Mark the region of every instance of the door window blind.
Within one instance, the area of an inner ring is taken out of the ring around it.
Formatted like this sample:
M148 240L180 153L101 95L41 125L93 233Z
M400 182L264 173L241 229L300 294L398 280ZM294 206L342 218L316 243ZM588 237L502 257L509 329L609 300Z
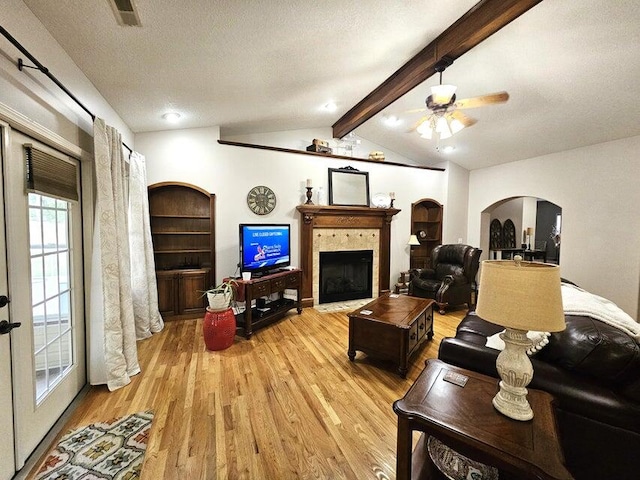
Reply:
M35 148L30 144L23 144L25 152L27 177L26 181L27 185L27 191L51 196L67 200L78 201L79 197L78 188L78 166L74 163L59 158Z

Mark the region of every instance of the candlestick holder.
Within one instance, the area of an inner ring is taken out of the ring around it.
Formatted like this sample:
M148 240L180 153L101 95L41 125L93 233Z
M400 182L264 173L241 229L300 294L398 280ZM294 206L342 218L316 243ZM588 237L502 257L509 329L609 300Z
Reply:
M313 205L312 198L312 187L306 187L306 194L307 200L304 204Z
M394 208L394 203L395 199L393 197L390 201L390 208Z

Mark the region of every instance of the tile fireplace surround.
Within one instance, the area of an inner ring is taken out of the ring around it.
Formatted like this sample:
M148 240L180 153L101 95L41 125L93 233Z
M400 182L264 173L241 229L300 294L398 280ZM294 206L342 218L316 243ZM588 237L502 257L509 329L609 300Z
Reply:
M301 291L303 307L309 307L319 303L319 252L324 251L357 250L373 250L373 294L374 298L390 290L390 225L393 218L400 210L396 209L338 206L320 206L303 204L297 207L302 219L300 231L300 252L302 275L302 284Z

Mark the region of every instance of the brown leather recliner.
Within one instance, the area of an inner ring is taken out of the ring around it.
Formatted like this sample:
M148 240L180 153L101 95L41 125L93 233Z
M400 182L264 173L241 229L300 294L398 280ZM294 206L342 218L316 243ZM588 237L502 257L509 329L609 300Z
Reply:
M467 304L470 309L472 305L472 294L476 289L476 277L479 267L479 260L482 250L468 245L458 244L437 245L431 252L431 269L414 269L410 270L409 294L415 296L434 299L438 305L440 313L444 313L445 308L449 305Z

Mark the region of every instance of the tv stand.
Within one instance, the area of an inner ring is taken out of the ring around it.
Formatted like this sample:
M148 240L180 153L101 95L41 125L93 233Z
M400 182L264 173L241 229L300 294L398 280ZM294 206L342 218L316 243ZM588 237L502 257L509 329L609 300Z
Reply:
M252 273L252 279L259 279L263 278L267 276L271 276L280 273L285 273L290 271L294 271L292 269L284 268L274 268L274 269L266 271Z
M238 328L244 335L246 339L250 338L254 331L280 319L292 308L296 308L298 314L302 313L301 293L302 273L300 269L284 269L274 273L265 274L247 281L238 280L239 289L244 291L244 298L246 302L246 310L236 316ZM258 306L259 301L252 309L252 301L269 296L277 292L279 298L271 301L265 301L264 306ZM297 294L297 300L288 299L283 296L285 289L295 289Z

